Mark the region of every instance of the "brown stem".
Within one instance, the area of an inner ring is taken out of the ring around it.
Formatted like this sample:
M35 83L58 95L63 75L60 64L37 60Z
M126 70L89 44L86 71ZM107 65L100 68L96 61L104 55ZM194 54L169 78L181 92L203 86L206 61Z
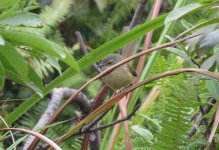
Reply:
M108 89L108 88L105 84L99 91L99 92L95 99L94 104L92 107L91 112L93 111L101 105L102 100L103 100ZM83 140L81 149L84 150L86 150L88 146L89 136L90 138L90 133L86 133L88 134L85 134ZM92 144L91 146L93 147Z

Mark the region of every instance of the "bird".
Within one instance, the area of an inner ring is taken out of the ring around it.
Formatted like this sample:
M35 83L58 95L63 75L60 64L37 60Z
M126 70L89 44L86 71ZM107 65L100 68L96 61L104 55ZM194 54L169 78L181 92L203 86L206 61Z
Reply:
M117 68L108 74L101 78L103 82L113 90L115 91L128 86L133 83L132 82L133 78L137 76L136 72L134 70L130 64L125 64ZM111 66L119 62L125 58L123 56L119 54L113 53L104 58L98 66L100 67L101 71L103 71L110 67Z

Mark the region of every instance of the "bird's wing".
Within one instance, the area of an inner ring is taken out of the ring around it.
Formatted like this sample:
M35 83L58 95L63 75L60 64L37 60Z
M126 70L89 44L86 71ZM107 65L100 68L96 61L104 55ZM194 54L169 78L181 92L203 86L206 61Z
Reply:
M128 63L128 68L130 72L131 72L134 77L138 76L137 75L137 74L134 68L129 64Z

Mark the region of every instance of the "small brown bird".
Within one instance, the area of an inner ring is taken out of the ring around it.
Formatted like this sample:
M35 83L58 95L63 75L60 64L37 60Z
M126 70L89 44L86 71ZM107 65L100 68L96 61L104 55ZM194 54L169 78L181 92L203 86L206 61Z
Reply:
M134 70L130 65L131 64L125 64L117 68L110 73L103 77L102 76L102 81L107 85L114 90L117 90L127 86L131 84L134 77L135 76L137 76L136 72ZM109 67L115 64L124 59L121 55L117 54L112 54L104 58L99 66L101 67L101 70L105 70Z

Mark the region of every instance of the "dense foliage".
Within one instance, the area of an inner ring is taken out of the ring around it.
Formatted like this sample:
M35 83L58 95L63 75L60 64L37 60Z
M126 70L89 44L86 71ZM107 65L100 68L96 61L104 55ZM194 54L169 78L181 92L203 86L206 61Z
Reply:
M148 54L145 62L139 63L144 67L138 75L137 83L166 72L187 68L198 69L202 72L209 71L210 76L216 74L215 79L204 75L186 72L168 77L159 78L133 90L129 103L126 107L127 114L132 114L128 121L128 134L123 121L119 126L115 125L102 129L100 135L101 141L98 149L128 149L126 139L129 135L133 149L154 149L158 150L179 149L199 149L210 148L219 149L219 134L217 128L219 121L219 107L217 103L219 96L219 87L217 74L219 67L219 54L218 49L219 37L219 10L218 6L219 0L170 0L162 1L159 16L152 20L154 5L158 0L148 0L143 8L141 16L136 27L129 32L122 34L122 28L130 24L139 1L133 0L97 0L93 1L85 0L30 0L26 1L18 0L2 0L0 4L0 118L0 129L12 127L32 130L50 102L53 89L63 87L78 89L98 73L92 66L106 56L114 52L119 52L126 45L132 41L137 40L133 54L141 51L144 46L145 35L150 31L154 31L150 46L154 47L189 36L199 35L179 43L160 49ZM80 149L85 139L82 134L72 136L72 134L80 133L80 129L104 111L101 107L96 112L84 111L77 101L72 101L57 118L55 124L47 126L48 130L44 135L54 141L66 133L71 137L58 144L63 150ZM10 132L0 131L0 149L21 149L27 140L26 133L19 132L14 134L15 142L10 137L6 139ZM111 108L107 114L99 121L99 125L107 124L121 117L122 111L116 102L109 103L109 99L114 91L108 90L103 100L105 110ZM82 91L90 105L94 103L101 86L101 80L94 81ZM85 48L89 51L86 55L81 51L82 47L78 42L78 38L74 33L79 30L83 37ZM47 144L40 142L37 149L49 148ZM131 63L136 69L139 65L138 58ZM139 103L140 109L133 115L133 111ZM81 119L85 122L80 123ZM65 103L64 99L61 104ZM94 149L91 145L90 149Z

